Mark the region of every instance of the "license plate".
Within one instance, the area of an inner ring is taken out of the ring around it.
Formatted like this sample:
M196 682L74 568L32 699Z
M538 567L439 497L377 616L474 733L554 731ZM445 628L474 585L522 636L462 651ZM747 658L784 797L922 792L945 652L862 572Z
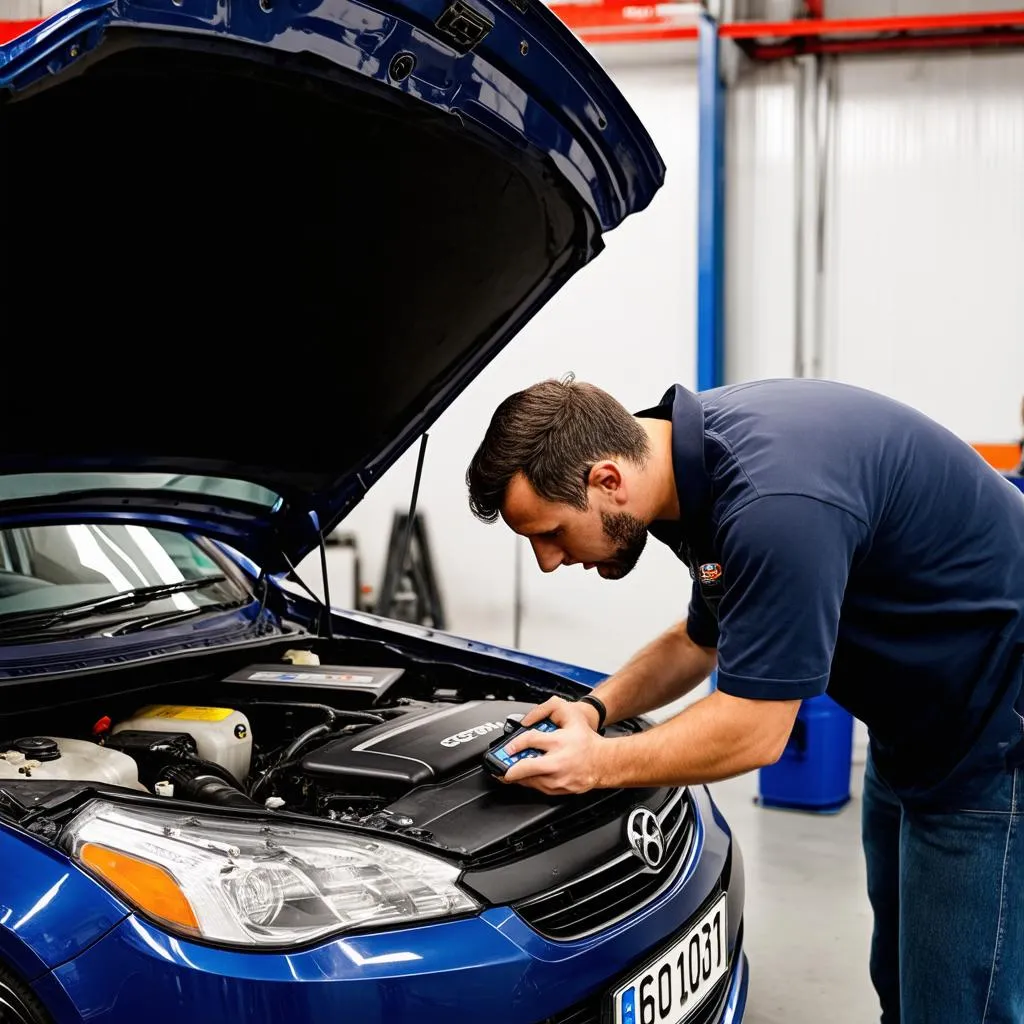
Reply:
M623 985L613 992L614 1024L683 1024L698 1007L728 970L726 899L724 894L685 935Z

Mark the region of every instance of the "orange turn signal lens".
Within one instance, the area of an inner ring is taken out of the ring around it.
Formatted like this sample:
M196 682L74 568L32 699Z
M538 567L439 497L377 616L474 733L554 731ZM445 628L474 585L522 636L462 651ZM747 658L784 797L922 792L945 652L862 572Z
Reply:
M172 876L162 868L125 853L87 842L78 853L82 862L124 896L129 902L155 917L197 934L199 933L198 922L190 903Z

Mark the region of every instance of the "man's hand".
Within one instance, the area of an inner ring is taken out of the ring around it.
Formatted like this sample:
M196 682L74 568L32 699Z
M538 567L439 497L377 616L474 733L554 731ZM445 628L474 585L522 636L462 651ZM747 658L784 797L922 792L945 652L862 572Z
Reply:
M525 714L521 722L522 727L534 725L546 718L551 718L556 724L560 724L558 719L554 718L552 714L556 708L572 704L573 711L583 711L587 721L595 732L599 719L598 711L592 704L569 702L562 698L555 696L536 706Z
M595 732L596 712L589 706L553 698L524 716L523 724L531 725L548 716L559 728L553 732L529 731L506 745L512 754L532 747L541 751L543 756L521 760L508 770L503 781L525 785L549 795L581 793L594 789L703 784L730 778L775 762L783 753L801 703L800 699L776 700L738 698L716 689L666 721L633 735L604 738Z
M523 717L522 726L533 725L548 717L560 728L553 732L534 731L521 735L507 745L510 755L531 748L542 751L542 756L524 759L513 765L503 777L504 782L521 784L549 795L563 795L587 792L600 786L601 746L608 742L596 733L597 711L592 705L571 702L555 697L532 709Z

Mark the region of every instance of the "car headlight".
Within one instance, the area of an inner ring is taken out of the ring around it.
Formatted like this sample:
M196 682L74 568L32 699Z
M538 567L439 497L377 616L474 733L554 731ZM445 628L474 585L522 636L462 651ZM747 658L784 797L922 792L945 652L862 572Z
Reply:
M227 945L284 946L306 942L354 927L423 921L476 910L479 905L456 885L458 868L439 859L399 844L346 833L130 808L96 800L69 823L63 846L78 862L130 904L179 933Z

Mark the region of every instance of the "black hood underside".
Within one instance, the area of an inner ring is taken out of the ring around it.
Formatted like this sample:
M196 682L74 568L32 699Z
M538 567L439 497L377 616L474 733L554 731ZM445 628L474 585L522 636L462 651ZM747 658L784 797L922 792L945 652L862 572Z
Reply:
M36 197L5 208L6 255L0 278L7 336L5 406L29 426L0 441L0 471L126 470L230 476L266 486L296 511L291 526L275 524L279 543L298 558L316 542L302 531L310 509L328 529L551 294L601 247L590 213L541 154L514 146L396 90L384 90L334 66L233 45L141 34L120 29L55 84L35 87L0 105L1 183L5 196ZM30 430L46 409L75 424L72 430ZM245 553L267 557L265 537ZM50 351L40 336L64 339Z

